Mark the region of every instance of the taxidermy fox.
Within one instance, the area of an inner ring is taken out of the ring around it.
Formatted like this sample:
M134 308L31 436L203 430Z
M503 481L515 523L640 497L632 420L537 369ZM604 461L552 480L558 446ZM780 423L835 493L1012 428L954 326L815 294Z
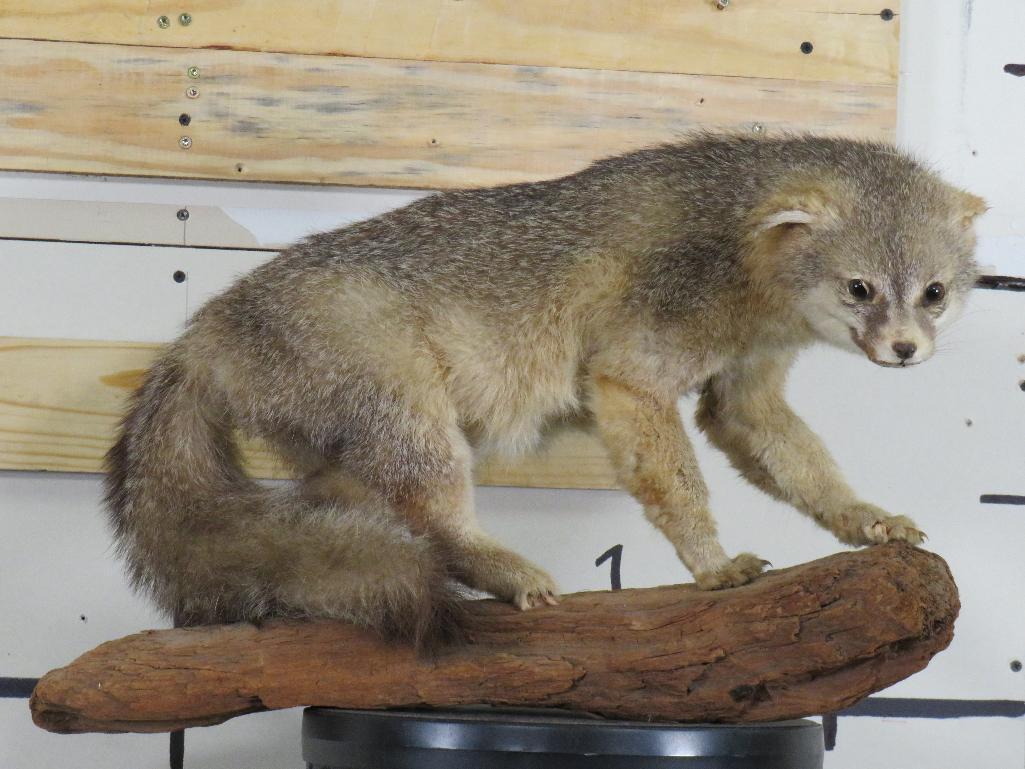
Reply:
M923 539L917 524L860 500L843 479L819 439L783 401L784 378L797 350L819 339L859 353L881 366L906 367L930 358L936 333L956 316L975 280L973 218L986 209L982 200L949 185L890 145L813 137L767 139L698 135L691 140L599 161L578 174L551 181L438 194L371 220L304 240L244 277L197 312L182 337L167 348L134 398L108 462L107 497L116 538L133 582L184 623L251 620L273 615L339 617L391 634L422 641L445 619L454 579L525 608L556 601L557 587L545 571L485 535L475 521L471 477L475 456L534 449L550 426L568 418L587 421L606 446L619 475L703 589L739 586L760 574L766 562L748 553L731 558L720 545L702 479L676 407L681 393L699 389L698 424L750 482L805 513L850 545ZM293 486L268 488L240 470L234 438L236 430L268 440L301 475Z

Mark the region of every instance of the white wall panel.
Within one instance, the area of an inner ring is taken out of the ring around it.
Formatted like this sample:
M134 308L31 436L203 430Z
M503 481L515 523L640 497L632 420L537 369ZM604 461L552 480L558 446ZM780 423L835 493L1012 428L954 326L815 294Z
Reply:
M195 249L186 249L17 241L0 241L0 305L3 309L0 322L3 332L18 336L84 338L147 341L165 340L177 334L186 318L188 284L173 281L173 275L187 259L195 257Z
M1025 363L1025 294L977 290L964 319L946 335L934 360L909 371L883 370L855 356L822 348L805 354L793 373L790 390L794 406L823 437L856 489L868 500L916 518L931 537L927 545L947 559L959 584L963 606L953 644L923 672L887 691L886 696L1025 701L1025 673L1011 672L1010 661L1025 659L1025 506L979 504L984 493L1025 494ZM160 248L0 241L0 335L153 340L169 339L202 301L271 253L182 248L178 244L275 248L307 233L365 218L417 198L416 192L0 174L0 198L17 198L21 209L0 218L0 236L45 237L45 205L50 200L84 203L66 229L108 239L121 230L112 212L125 203L148 206L126 231L151 230ZM1005 62L1024 61L1025 5L1010 1L907 0L903 3L899 140L958 182L987 197L994 209L980 221L980 261L998 273L1025 275L1025 143L1025 80L1002 72ZM144 603L129 593L109 549L97 476L0 472L0 676L37 676L103 640L163 623ZM624 544L622 576L626 588L687 579L670 548L625 493L481 488L476 493L483 526L504 542L546 566L567 591L607 587L609 564L595 569L594 558L614 544ZM951 720L840 718L837 750L826 755L826 769L1011 769L1025 766L1025 719L980 718ZM839 544L806 519L745 485L720 455L696 440L726 548L753 551L782 567L834 552ZM166 767L167 736L55 736L36 729L29 722L25 700L0 700L0 767ZM187 734L186 767L300 767L297 711L252 716ZM191 210L188 222L168 221L182 205ZM179 268L189 277L180 285L170 277Z

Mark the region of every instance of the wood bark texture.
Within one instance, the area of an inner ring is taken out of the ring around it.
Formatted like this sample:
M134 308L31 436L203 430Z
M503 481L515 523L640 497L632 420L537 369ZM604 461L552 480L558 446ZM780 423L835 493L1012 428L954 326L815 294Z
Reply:
M939 556L901 544L889 544L835 555L765 575L747 587L704 593L689 585L567 595L559 606L522 613L496 601L471 601L465 607L466 643L424 656L340 622L271 621L260 627L249 625L147 631L104 644L41 679L30 701L35 724L54 732L156 732L217 723L249 712L309 705L351 708L450 707L474 704L568 708L623 719L705 722L747 722L786 719L837 711L924 668L951 640L960 602L947 564Z

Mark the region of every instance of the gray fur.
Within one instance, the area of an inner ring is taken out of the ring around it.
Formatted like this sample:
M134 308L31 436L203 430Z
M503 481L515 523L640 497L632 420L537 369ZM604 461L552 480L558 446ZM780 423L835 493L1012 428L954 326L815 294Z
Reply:
M108 462L107 496L116 539L132 581L166 611L191 622L251 620L274 615L339 617L403 637L426 638L451 611L453 578L526 606L554 599L554 585L542 571L489 540L475 527L468 488L470 453L534 448L547 425L564 416L595 419L594 382L614 379L633 391L657 393L702 386L726 361L762 348L780 350L781 359L814 336L797 309L812 287L862 271L884 272L904 291L939 264L954 267L950 296L966 292L974 275L970 240L953 224L964 196L902 153L882 144L807 137L774 140L702 135L683 142L603 160L577 174L551 181L439 194L362 223L307 238L243 278L196 313L184 335L163 354L132 403ZM246 477L238 465L235 430L269 441L304 478L292 488L271 490ZM780 195L801 197L807 189L824 198L833 219L808 228L777 227L771 243L758 233L759 219ZM700 557L673 541L695 574L722 567L720 551L704 548ZM623 480L644 502L648 487ZM672 539L664 509L654 515ZM761 569L745 561L747 578Z

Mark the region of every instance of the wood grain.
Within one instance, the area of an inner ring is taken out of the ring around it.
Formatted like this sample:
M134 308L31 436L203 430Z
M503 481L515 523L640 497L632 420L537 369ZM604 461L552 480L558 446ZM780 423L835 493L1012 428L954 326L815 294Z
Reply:
M159 344L71 340L0 338L0 469L94 472L101 470L102 457L113 440L114 433L128 395L137 386L160 348ZM485 463L478 469L477 482L486 485L568 488L616 488L616 480L604 450L596 440L581 431L567 431L553 438L547 450L533 457ZM245 453L247 471L261 478L284 478L290 475L273 454L258 442L248 442Z
M787 128L890 140L894 131L896 88L892 86L478 64L464 64L14 40L0 40L0 66L4 73L4 91L0 98L0 169L434 188L486 185L554 177L574 172L594 159L677 138L697 126L759 130L771 135ZM199 67L199 80L187 76L189 66ZM191 137L190 149L179 147L181 136ZM190 86L198 88L198 99L185 96ZM181 113L190 116L187 128L178 123Z
M879 16L884 4L899 12L899 4L856 0L738 0L720 12L713 0L516 0L279 0L197 0L187 3L158 0L143 4L130 0L5 0L0 18L0 37L192 48L218 48L374 58L545 66L815 80L851 83L896 84L898 57L898 18L887 21ZM815 45L812 54L803 54L799 47L805 40ZM177 18L186 9L193 21L182 27ZM159 15L166 14L172 23L164 29L156 23Z
M306 705L364 708L473 705L558 707L641 721L758 722L835 712L920 670L951 642L960 601L947 565L939 556L898 543L842 553L767 575L741 588L708 593L689 585L569 595L558 605L525 613L495 601L466 602L464 625L469 642L425 659L400 644L385 643L345 623L288 621L144 632L104 644L40 679L30 702L35 724L56 732L155 732L216 723L250 712Z

